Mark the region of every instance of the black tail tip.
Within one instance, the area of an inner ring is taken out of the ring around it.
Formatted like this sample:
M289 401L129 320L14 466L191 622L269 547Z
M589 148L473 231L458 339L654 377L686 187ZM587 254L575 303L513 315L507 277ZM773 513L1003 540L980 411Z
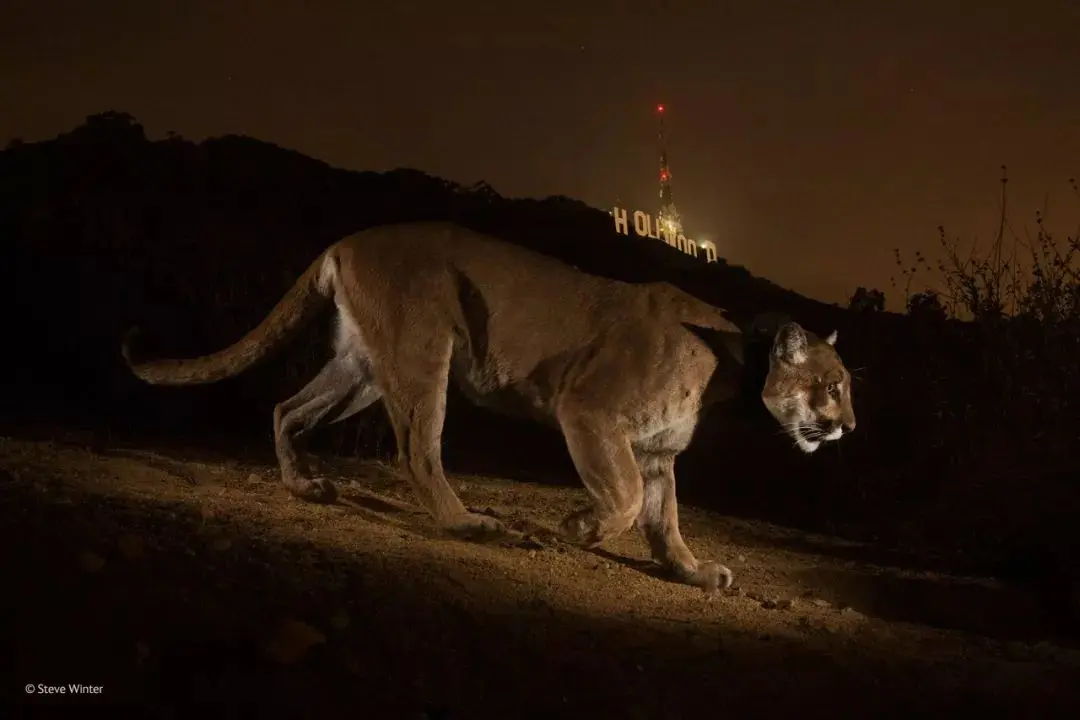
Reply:
M133 326L124 333L121 345L121 354L125 361L130 365L134 363L132 349L134 342L140 331L138 326Z

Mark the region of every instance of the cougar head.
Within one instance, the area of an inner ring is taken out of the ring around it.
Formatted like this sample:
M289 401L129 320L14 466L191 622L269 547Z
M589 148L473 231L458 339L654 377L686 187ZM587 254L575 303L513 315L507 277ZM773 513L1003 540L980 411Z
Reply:
M793 322L787 322L777 330L769 357L769 370L761 397L766 407L803 453L813 453L824 441L835 441L855 429L856 421L851 401L851 382L850 375L834 347L837 337L836 331L823 340Z

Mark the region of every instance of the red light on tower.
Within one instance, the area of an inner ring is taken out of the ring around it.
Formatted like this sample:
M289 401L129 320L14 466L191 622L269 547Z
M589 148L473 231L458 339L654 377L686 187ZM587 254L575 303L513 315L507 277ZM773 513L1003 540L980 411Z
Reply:
M659 113L663 113L664 111L664 106L663 104L659 104L658 106L657 104L657 112Z

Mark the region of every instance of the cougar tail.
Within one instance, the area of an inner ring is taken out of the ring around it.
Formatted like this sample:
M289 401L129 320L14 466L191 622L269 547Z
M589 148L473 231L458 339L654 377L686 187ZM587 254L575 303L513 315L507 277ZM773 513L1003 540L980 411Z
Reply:
M132 353L132 345L139 329L135 327L129 329L123 339L121 353L133 373L146 382L155 385L175 385L208 384L238 375L269 355L288 341L330 303L334 294L335 276L339 268L332 248L320 256L303 274L260 324L231 346L209 355L185 359L141 359Z

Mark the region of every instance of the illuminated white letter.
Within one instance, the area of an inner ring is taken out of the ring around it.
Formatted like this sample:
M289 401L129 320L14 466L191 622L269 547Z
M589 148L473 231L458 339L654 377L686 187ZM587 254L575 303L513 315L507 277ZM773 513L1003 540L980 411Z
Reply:
M646 215L649 232L647 236L652 239L660 239L659 230L659 222L653 220L652 216Z
M628 235L628 223L627 212L626 210L615 207L613 213L616 231L624 235Z
M636 234L643 237L649 237L649 218L643 211L638 210L634 212L633 216Z

